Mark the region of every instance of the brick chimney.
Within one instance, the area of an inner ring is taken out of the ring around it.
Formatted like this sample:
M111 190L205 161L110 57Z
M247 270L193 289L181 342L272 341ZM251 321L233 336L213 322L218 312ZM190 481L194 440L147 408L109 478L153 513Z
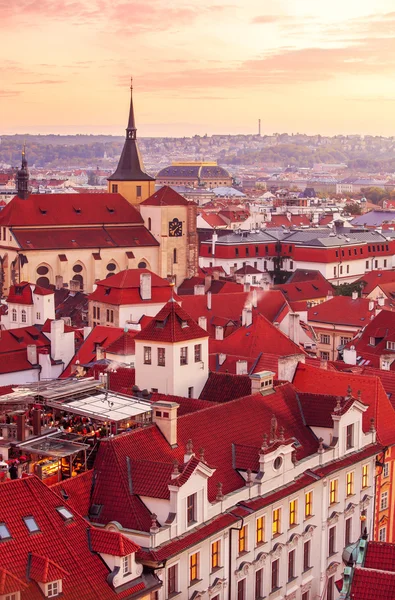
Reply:
M224 338L224 328L221 326L216 326L215 329L215 339L218 340L223 340Z
M140 295L142 300L151 300L152 296L152 289L151 274L149 273L141 273L140 276Z
M28 362L33 365L37 365L38 364L37 347L37 346L33 344L29 344L28 346L27 344L27 358Z
M202 329L207 330L207 318L204 316L200 316L198 319L198 324Z
M246 326L247 327L251 325L252 323L252 310L248 308L243 308L242 313L242 326Z
M238 360L236 363L236 374L239 375L247 374L248 372L248 365L247 360Z
M194 288L194 295L204 295L205 293L205 286L203 285L195 285Z
M179 405L175 402L159 401L151 404L152 408L152 418L153 422L159 429L169 444L172 448L177 447L177 417Z

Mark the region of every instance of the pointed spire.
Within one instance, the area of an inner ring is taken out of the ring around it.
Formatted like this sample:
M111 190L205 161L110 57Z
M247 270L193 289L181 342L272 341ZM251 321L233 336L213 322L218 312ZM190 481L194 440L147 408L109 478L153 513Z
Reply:
M133 100L133 78L131 77L130 93L131 93L130 101L130 105L129 118L128 125L126 131L126 139L136 139L137 135L137 129L135 123L134 113Z
M29 196L29 174L26 156L26 149L25 144L22 149L22 153L21 168L17 172L16 177L16 181L17 193L18 197L24 200Z

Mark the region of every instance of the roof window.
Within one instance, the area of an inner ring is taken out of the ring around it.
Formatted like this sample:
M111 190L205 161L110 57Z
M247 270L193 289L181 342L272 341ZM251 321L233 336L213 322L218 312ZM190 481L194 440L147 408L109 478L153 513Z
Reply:
M78 214L80 214L82 212L81 208L75 207L73 207L74 211Z
M111 207L107 207L109 206L105 207L107 208L108 212L112 214L113 213L115 212L115 209Z
M73 519L73 515L74 516L66 507L62 506L57 508L56 509L63 519L66 521Z
M89 516L93 517L97 517L99 516L103 506L104 505L94 504L90 507L89 514Z
M30 533L40 532L40 529L33 516L28 516L23 518L26 525Z
M0 540L10 539L11 537L10 533L5 523L0 523Z

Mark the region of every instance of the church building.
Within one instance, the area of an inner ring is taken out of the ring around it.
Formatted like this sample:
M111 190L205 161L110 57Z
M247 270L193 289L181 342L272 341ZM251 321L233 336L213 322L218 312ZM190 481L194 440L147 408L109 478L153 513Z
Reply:
M95 283L126 269L145 268L163 277L170 277L178 286L185 278L197 274L196 206L166 187L155 192L155 180L145 172L138 147L131 86L131 103L124 147L116 171L108 178L108 192L97 194L31 194L29 188L29 171L24 149L22 155L22 164L17 173L17 195L0 213L0 295L7 295L11 286L24 281L44 287L76 285L84 292L91 292Z

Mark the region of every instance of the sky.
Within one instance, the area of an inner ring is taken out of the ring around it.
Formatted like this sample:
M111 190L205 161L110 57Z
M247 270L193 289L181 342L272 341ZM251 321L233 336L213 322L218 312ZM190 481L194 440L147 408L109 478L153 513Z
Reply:
M102 133L123 135L127 123L130 77L133 76L135 112L139 136L181 136L228 133L257 133L260 117L262 134L281 132L331 135L352 133L395 136L395 6L392 0L159 0L0 0L0 134L21 133Z

